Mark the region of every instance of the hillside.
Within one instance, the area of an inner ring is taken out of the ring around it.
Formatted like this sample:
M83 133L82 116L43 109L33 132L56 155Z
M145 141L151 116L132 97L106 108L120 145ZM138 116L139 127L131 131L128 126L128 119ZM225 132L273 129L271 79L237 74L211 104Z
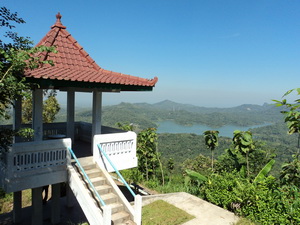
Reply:
M231 125L246 126L256 125L264 123L275 123L282 120L282 116L280 113L280 108L278 108L273 105L267 104L261 105L253 105L247 104L230 108L209 108L177 103L167 100L155 104L141 103L137 103L133 104L129 103L121 103L117 105L103 107L103 113L102 120L104 125L115 126L117 122L126 123L134 123L138 128L143 129L149 127L157 127L157 122L161 121L170 120L182 125L186 125L201 124L217 128L229 124ZM83 120L89 122L91 121L91 110L82 109L77 111L76 116L76 120Z

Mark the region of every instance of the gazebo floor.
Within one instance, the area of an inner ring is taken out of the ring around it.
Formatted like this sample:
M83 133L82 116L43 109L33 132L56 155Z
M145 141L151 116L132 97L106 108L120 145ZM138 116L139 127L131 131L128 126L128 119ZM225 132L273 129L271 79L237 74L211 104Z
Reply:
M92 156L92 144L90 143L78 140L76 140L73 145L72 148L72 149L75 154L77 158L81 158L90 157Z

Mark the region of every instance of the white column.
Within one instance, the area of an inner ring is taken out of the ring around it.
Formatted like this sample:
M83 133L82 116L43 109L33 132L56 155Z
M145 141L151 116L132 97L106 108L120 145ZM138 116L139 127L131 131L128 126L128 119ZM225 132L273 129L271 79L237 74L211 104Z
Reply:
M67 137L72 139L72 143L74 143L74 138L75 132L74 134L75 126L75 118L74 114L75 108L75 91L71 89L67 91Z
M37 187L39 188L33 188L32 191L32 225L39 225L43 224L43 212L42 195L42 187Z
M134 221L136 224L137 225L141 225L142 219L142 196L140 195L136 195L134 199Z
M92 137L97 134L101 134L101 120L102 112L101 114L102 108L102 92L97 91L93 91L93 108L92 117L93 115L92 122Z
M20 191L13 193L13 222L16 223L20 223L22 218L22 192ZM22 111L22 100L23 99L19 98L14 102L13 115L13 130L16 130L21 128L22 114L21 109ZM20 138L18 137L14 137L14 143L19 141Z
M17 130L21 128L22 118L22 99L20 96L18 99L14 101L13 116L13 130ZM19 138L18 137L14 137L14 142L19 142Z
M52 188L51 205L51 223L54 224L58 224L60 221L60 185L62 184L58 183L56 184L52 184Z
M104 207L103 205L103 225L111 225L111 217L112 211L110 206L109 205L105 205Z
M35 89L33 92L33 123L32 121L34 132L34 141L41 141L43 138L43 120L42 116L43 108L43 89Z
M66 195L67 206L68 208L72 208L74 205L74 195L69 185L69 183L67 183L66 186L67 186Z

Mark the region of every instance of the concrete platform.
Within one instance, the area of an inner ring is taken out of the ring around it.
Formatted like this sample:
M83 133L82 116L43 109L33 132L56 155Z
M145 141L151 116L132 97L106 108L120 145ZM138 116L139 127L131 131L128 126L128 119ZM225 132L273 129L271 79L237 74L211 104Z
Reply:
M184 192L177 192L179 193L161 194L157 195L143 196L143 206L157 200L163 200L185 211L191 215L195 216L195 218L183 224L184 225L232 225L240 219L232 213L224 209L210 203L199 198Z
M212 204L194 196L184 192L180 192L176 193L164 194L155 195L143 196L143 206L157 200L163 200L181 209L196 217L182 225L232 225L237 222L239 218L232 213L219 207ZM76 199L74 199L74 205L71 209L66 207L66 197L61 198L61 224L76 225L87 221L85 216ZM22 209L22 221L21 225L31 225L31 207L27 207ZM50 225L51 223L50 219L51 211L51 199L43 208L44 218L43 225ZM0 215L0 225L13 225L12 218L12 213L9 213Z

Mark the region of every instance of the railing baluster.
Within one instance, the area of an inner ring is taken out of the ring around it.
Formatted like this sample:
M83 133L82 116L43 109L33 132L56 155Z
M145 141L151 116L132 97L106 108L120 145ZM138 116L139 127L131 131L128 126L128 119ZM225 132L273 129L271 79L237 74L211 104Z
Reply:
M97 197L102 205L104 206L106 205L105 203L100 196L96 190L94 186L85 172L77 158L72 149L68 147L68 149L71 154L71 155L75 160L83 174L85 178L86 178L94 193Z
M128 184L120 173L112 162L108 156L102 148L100 144L97 144L99 150L105 157L110 164L113 168L122 181L125 185L129 191L133 196L134 198L136 195L132 190Z

